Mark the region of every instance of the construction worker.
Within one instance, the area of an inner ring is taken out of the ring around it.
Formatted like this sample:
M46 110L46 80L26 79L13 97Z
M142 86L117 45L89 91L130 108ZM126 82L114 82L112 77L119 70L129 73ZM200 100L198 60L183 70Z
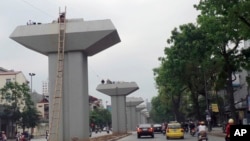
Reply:
M58 19L58 24L59 22L63 23L65 20L65 13L61 13Z

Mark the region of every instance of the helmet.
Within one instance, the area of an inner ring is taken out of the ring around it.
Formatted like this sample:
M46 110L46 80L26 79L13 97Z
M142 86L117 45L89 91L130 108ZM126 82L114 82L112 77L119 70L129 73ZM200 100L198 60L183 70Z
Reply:
M234 122L234 121L231 117L228 121L228 123L233 124Z
M205 124L204 121L201 121L200 124L203 125Z

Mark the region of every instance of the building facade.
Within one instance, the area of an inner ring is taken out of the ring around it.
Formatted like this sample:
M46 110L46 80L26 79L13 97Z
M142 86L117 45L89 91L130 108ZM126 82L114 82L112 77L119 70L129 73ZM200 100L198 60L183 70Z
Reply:
M18 82L19 84L28 83L29 83L29 82L21 71L8 70L1 67L0 68L0 88L3 88L4 87L6 83L11 82Z

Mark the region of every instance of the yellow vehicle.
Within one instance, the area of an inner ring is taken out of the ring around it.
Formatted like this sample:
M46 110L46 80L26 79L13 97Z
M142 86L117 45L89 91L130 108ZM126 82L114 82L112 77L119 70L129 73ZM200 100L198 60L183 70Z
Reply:
M181 126L181 124L177 122L172 122L174 123L169 123L166 130L166 139L173 138L179 138L184 139L184 130Z

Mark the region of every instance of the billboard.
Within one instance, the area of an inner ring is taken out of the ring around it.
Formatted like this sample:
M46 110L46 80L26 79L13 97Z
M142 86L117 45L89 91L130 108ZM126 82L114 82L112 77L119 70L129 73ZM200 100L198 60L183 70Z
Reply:
M212 112L219 112L218 105L216 104L211 104L212 110Z

